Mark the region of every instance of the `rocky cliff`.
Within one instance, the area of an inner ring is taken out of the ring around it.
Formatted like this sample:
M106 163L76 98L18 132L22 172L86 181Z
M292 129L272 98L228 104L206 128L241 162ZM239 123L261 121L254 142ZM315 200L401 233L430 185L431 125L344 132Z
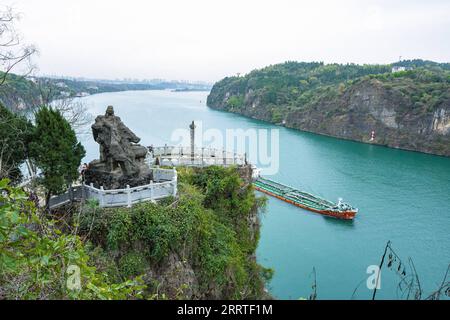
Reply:
M450 156L450 76L448 71L438 68L432 69L418 68L402 72L367 75L349 80L303 88L296 85L277 85L280 79L274 79L272 87L266 83L261 86L254 85L254 79L262 78L258 72L242 77L227 78L215 84L208 98L208 107L238 113L249 117L274 123L297 129L340 138L439 155ZM278 91L270 101L268 93L274 86ZM265 73L264 78L269 78Z
M251 171L250 165L239 169L218 167L198 168L178 168L179 176L179 192L177 198L161 201L157 204L147 203L136 205L129 209L101 209L90 206L84 207L80 225L81 234L96 246L96 254L92 254L94 265L114 280L125 279L141 276L146 286L145 295L152 298L165 299L262 299L271 298L263 288L273 272L257 263L255 253L259 239L259 224L258 209L264 205L263 198L257 198L250 183Z

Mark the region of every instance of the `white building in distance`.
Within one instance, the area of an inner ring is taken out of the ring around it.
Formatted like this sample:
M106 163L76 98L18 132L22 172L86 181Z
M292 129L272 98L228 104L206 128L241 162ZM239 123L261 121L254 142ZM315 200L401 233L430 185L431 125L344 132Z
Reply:
M392 69L392 73L403 71L406 71L407 70L406 67L400 66L393 66Z

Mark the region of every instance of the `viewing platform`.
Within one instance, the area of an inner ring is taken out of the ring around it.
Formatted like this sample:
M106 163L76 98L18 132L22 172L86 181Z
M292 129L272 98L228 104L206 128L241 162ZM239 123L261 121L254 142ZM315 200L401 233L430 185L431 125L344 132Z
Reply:
M166 145L161 147L149 147L149 152L146 159L148 164L151 166L157 165L166 166L188 166L203 167L213 165L227 166L236 165L244 165L248 164L246 154L239 154L235 152L206 147L191 147L169 146Z
M204 167L214 165L222 166L243 165L247 164L246 154L242 155L232 152L211 148L194 148L194 153L192 157L191 147L166 146L151 147L144 161L149 165L153 178L151 183L140 186L109 190L101 186L97 187L92 184L84 184L72 187L64 193L52 196L49 202L49 207L53 209L71 202L89 199L97 200L100 207L104 208L113 207L130 207L134 204L145 201L155 201L172 196L177 196L177 172L175 168L180 166L197 167ZM159 168L159 166L174 167L170 169Z
M58 207L74 201L80 201L86 199L92 199L98 201L99 207L130 207L134 204L145 201L156 201L171 196L175 197L177 193L177 173L175 169L171 169L151 168L154 181L153 179L149 184L140 186L109 190L105 189L101 185L98 189L92 184L88 185L84 184L78 186L74 186L64 193L51 197L49 203L49 208L54 209Z

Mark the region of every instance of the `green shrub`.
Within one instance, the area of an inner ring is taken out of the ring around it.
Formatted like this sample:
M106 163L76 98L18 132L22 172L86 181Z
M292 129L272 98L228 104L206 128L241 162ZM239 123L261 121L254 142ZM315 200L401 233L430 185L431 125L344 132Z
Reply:
M2 298L11 299L123 299L140 297L143 289L142 281L138 278L120 283L112 283L106 274L98 272L90 262L89 251L84 242L76 235L63 233L52 220L47 220L43 214L38 212L34 205L23 191L9 186L7 180L0 180L0 245L0 285Z
M81 160L85 154L85 149L77 140L76 134L68 122L59 111L48 107L43 107L35 114L35 119L36 123L29 148L31 156L42 171L44 176L41 182L47 191L46 200L47 205L50 196L62 191L72 182L77 179L79 175L78 170Z
M256 198L251 186L246 184L240 177L236 168L209 167L202 169L179 169L179 198L155 204L147 202L139 204L127 209L105 209L85 207L85 211L81 217L80 228L83 233L89 233L91 238L106 249L119 254L118 267L122 275L132 276L140 274L146 266L158 268L163 266L170 254L174 253L187 260L193 268L201 290L206 292L211 285L216 286L223 294L223 298L260 298L264 283L261 273L262 267L248 257L255 251L259 237L258 230L249 230L248 220L251 210L256 210L258 205L263 205L264 201Z
M132 251L127 253L121 257L118 263L120 272L122 276L126 278L126 279L138 276L142 274L148 266L148 263L145 258L140 252Z

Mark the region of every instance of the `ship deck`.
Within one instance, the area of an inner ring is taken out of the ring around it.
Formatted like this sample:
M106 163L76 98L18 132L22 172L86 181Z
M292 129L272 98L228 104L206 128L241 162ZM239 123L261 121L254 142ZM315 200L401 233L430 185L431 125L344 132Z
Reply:
M327 200L289 186L264 178L260 177L253 183L256 189L280 199L309 210L321 213L327 213L336 216L340 215L341 213L345 214L352 211L357 212L357 209L351 207L347 207L346 210L340 210L337 204Z

